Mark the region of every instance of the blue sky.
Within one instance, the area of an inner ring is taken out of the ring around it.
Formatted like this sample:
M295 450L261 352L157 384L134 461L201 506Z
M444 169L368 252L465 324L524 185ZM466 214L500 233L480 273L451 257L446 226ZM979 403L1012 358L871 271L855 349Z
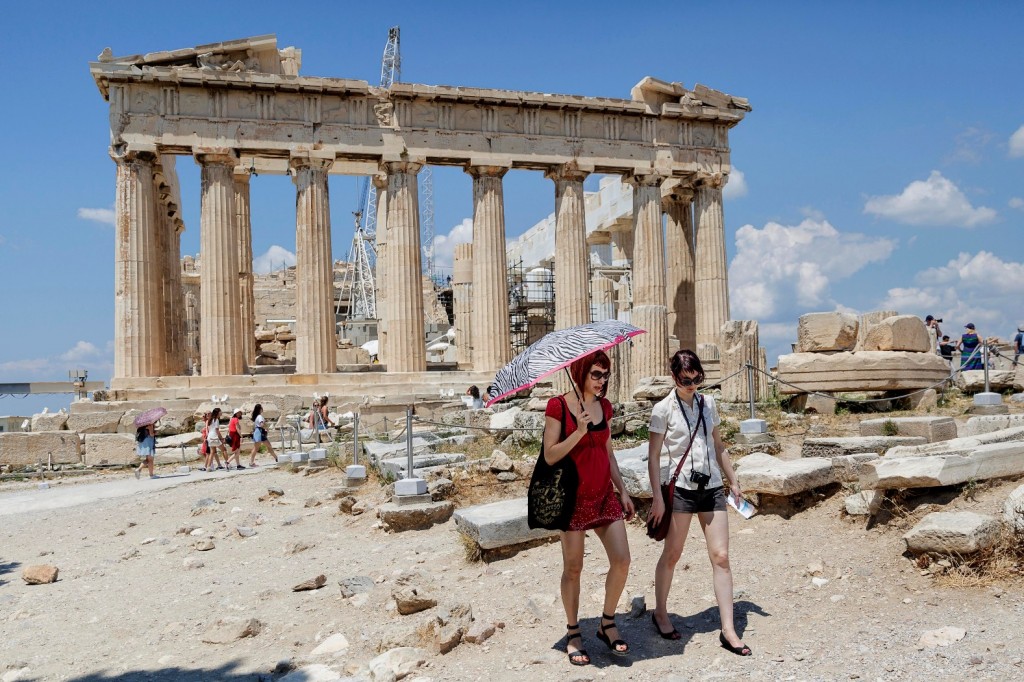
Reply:
M63 380L76 364L90 369L90 378L110 379L113 334L113 228L106 220L114 199L114 165L108 157L107 108L88 73L88 64L108 45L119 55L184 47L266 33L303 50L302 74L376 80L389 25L402 26L403 81L622 97L645 75L692 85L699 83L750 99L754 111L731 134L735 173L725 204L733 318L759 320L771 362L795 337L795 320L803 311L894 309L946 318L945 331L958 334L964 322L976 322L981 333L1008 337L1023 318L1024 252L1020 231L1024 223L1024 53L1020 49L1024 4L1008 2L712 3L531 2L299 3L255 2L165 5L141 3L19 3L5 9L5 103L0 118L6 161L0 168L0 277L5 299L0 381ZM294 190L287 177L257 177L251 186L254 250L258 257L294 251ZM506 220L509 236L516 236L553 210L553 185L538 173L512 172L506 178ZM471 179L456 168L435 170L436 230L443 236L471 215ZM334 258L347 255L357 191L354 178L331 178ZM198 252L198 168L186 157L178 161L186 224L182 253ZM63 396L0 400L0 414L21 414L67 403Z

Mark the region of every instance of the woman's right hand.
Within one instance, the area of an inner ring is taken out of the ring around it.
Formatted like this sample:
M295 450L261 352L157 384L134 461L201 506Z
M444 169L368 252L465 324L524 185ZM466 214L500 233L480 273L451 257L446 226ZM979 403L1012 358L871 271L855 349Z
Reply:
M589 427L593 421L588 409L581 403L579 407L579 411L576 415L578 429L584 436L588 431Z
M659 493L653 497L653 500L649 515L648 520L653 522L656 526L660 522L662 517L665 512L665 508L664 501Z

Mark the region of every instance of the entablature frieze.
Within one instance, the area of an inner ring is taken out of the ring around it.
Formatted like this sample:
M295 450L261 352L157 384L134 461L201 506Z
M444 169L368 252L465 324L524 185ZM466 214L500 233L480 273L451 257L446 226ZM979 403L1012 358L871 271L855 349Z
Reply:
M390 89L372 88L364 82L341 79L278 76L270 74L209 72L197 69L127 68L121 64L92 64L92 71L110 100L112 138L117 144L157 146L162 153L192 154L201 146L229 146L263 172L256 159L279 159L272 172L283 172L298 149L314 150L338 159L332 173L368 174L377 164L412 157L434 165L492 166L541 170L577 161L593 172L643 175L656 172L667 177L682 177L697 173L728 173L729 165L728 131L746 114L744 109L675 103L663 103L655 115L648 104L638 101L397 83Z

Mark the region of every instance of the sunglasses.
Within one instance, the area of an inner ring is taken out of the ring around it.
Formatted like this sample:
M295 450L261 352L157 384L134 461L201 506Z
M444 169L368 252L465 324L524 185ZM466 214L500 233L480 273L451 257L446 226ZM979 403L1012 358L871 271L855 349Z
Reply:
M693 386L698 386L702 384L705 380L703 376L698 377L693 379L685 378L679 379L677 380L680 386L687 388Z
M599 381L607 381L610 377L611 372L609 371L602 372L595 370L589 371L589 376L592 380Z

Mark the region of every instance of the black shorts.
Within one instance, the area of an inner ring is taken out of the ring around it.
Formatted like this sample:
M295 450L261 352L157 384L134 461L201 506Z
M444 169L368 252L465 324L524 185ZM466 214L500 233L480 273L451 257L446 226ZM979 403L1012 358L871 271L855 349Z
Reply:
M727 509L726 495L723 487L707 488L702 491L685 489L677 486L673 498L673 513L691 513L722 511Z

